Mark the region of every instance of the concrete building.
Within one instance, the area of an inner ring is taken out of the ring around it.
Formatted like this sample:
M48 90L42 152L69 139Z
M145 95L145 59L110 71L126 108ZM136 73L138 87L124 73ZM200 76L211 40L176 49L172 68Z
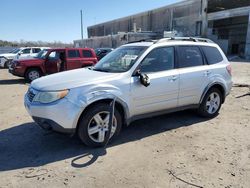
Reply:
M164 37L164 33L171 31L176 33L175 36L200 36L209 38L218 43L226 54L231 55L238 55L250 59L250 0L186 0L178 3L156 9L133 15L103 23L88 27L88 39L74 41L76 46L101 47L112 47L114 48L127 42L151 38L160 38Z

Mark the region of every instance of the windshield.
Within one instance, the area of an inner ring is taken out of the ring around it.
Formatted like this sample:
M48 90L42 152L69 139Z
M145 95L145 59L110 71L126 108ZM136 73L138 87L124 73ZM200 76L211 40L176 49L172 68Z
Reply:
M45 59L45 57L48 51L48 49L44 49L38 53L38 54L34 57L40 59Z
M97 71L108 72L125 72L129 70L134 64L140 55L145 51L147 47L145 46L128 46L126 47L121 47L111 52L102 59L94 66L93 70Z
M17 48L19 49L15 49L10 52L11 53L16 54L22 49Z

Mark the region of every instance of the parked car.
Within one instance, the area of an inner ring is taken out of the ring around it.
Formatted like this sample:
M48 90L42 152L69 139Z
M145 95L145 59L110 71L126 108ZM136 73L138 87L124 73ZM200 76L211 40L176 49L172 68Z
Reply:
M82 142L89 146L104 146L106 138L114 139L120 132L122 125L127 125L131 122L138 119L181 110L190 109L196 109L201 116L212 118L216 116L230 91L232 86L231 67L226 57L218 45L207 39L193 38L168 38L150 42L143 42L127 44L116 49L106 56L92 68L75 70L57 74L38 79L32 82L25 96L25 106L27 110L37 124L44 128L67 133L77 133ZM110 103L115 100L115 107L112 128L109 122L111 122L110 111L111 113Z
M95 52L97 56L98 60L102 59L102 58L115 49L111 48L98 48L94 50L96 51Z
M19 48L15 49L8 53L2 54L0 54L0 67L3 67L8 68L9 65L13 59L19 59L30 58L36 56L41 50L49 48L47 47L26 47L24 48Z
M93 49L87 48L64 48L60 49L47 49L43 50L34 58L30 59L26 59L14 60L9 68L9 72L16 76L23 77L29 82L34 80L42 76L63 71L75 69L95 65L97 62L97 58L95 54Z

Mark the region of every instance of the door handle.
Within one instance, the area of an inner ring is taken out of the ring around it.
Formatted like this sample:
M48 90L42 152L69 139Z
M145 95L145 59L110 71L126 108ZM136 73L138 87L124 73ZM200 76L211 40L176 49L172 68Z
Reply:
M208 76L213 72L209 71L205 71L204 74L204 76Z
M169 81L173 81L173 82L177 80L179 78L176 76L171 76L173 77L169 78Z

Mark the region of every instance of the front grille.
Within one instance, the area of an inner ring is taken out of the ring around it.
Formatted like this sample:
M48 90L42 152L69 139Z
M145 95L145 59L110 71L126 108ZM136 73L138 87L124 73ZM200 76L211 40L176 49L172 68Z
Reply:
M27 94L28 99L31 103L32 102L35 96L35 95L32 90L29 90Z

